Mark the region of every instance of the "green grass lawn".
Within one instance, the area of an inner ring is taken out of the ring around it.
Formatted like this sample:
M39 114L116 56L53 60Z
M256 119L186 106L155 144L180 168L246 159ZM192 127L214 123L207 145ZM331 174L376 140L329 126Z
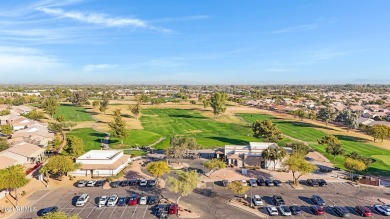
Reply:
M130 157L145 156L147 154L146 151L142 150L124 150L125 155L126 154L130 154L132 156Z
M198 143L202 145L206 148L215 148L230 144L246 144L250 141L259 141L259 139L254 138L250 127L236 124L217 122L207 117L202 116L200 113L194 110L178 109L143 109L142 114L141 121L145 131L147 131L166 137L166 139L154 147L157 148L166 148L169 144L170 137L177 135L182 135L195 137Z
M94 130L91 128L82 128L78 129L75 129L65 135L70 136L75 136L83 139L84 143L84 148L85 152L92 150L100 150L101 148L101 139L102 139L107 135L104 133L98 132Z
M151 144L155 142L162 137L162 136L156 133L144 130L130 130L129 133L128 137L124 139L123 144L123 145L120 144L120 140L117 138L110 138L110 147L116 149L123 149L128 148L132 146L146 146Z
M63 115L64 116L66 121L72 121L76 122L87 121L93 121L93 119L90 113L87 112L85 108L81 107L77 107L69 104L61 104L58 108L57 113L56 111L56 116L61 115Z
M271 119L281 130L283 134L308 142L311 146L321 153L328 157L333 162L333 156L329 156L325 151L326 146L317 143L317 139L319 139L327 134L322 131L315 129L316 125L309 124L304 122L288 121L267 115L259 114L240 114L247 122L252 123L258 119L262 120L267 119ZM385 175L390 176L390 165L389 163L390 151L365 143L363 143L365 139L342 135L335 135L342 143L347 154L354 151L362 155L374 158L377 160L375 163L371 164L368 169L371 173ZM343 164L344 156L338 156L336 160L337 167L343 168ZM326 128L325 126L320 128Z

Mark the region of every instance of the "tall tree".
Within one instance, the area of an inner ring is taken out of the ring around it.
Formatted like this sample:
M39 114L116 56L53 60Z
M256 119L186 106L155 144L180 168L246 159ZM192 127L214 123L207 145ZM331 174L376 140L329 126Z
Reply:
M349 109L347 109L338 113L338 114L336 117L335 121L340 123L344 125L348 128L348 132L349 130L350 129L355 129L359 127L358 119L360 114L355 112L353 112Z
M1 126L1 131L4 135L9 136L11 136L13 133L13 127L11 125L7 124Z
M256 122L252 124L252 126L253 136L257 138L264 138L265 141L270 142L276 142L281 139L282 139L282 135L281 131L277 128L276 124L273 124L271 120L267 119L268 120L256 120Z
M226 93L217 92L212 95L210 100L210 104L213 109L213 112L216 118L217 116L225 112L226 110L226 102L228 98Z
M92 102L92 106L95 107L101 106L100 105L100 101L96 100Z
M130 106L130 109L135 118L138 120L138 117L141 111L141 104L139 101L137 104L133 105Z
M291 143L290 146L292 148L293 152L293 154L298 154L302 156L305 156L310 152L311 148L311 147L303 142L297 141L295 141Z
M241 196L245 194L248 190L249 189L248 186L244 186L241 181L233 181L228 184L228 188L235 194L239 196Z
M327 145L326 150L326 152L332 155L333 155L334 161L335 163L336 156L344 154L345 150L343 149L342 144L338 139L338 138L332 135L328 135L323 137L322 138L317 140L319 144L326 145Z
M104 115L108 107L109 103L109 101L107 97L104 97L102 101L100 101L100 104L99 111L104 113Z
M304 117L305 119L307 116L307 114L304 110L300 109L298 110L297 111L297 115L302 121Z
M358 171L360 172L366 169L367 168L365 164L361 160L357 160L350 158L346 158L344 164L344 165L350 172L350 176L352 181L353 179L353 171Z
M266 149L262 151L262 155L261 155L264 160L265 158L266 164L266 169L268 169L268 168L270 164L271 163L267 161L272 161L274 159L275 155L274 156L274 151L273 149L269 147L269 148Z
M203 163L203 166L210 170L209 176L211 176L212 173L217 170L220 169L226 168L226 163L223 161L219 159L213 159L209 160Z
M122 120L120 109L118 109L114 111L114 121L110 123L109 124L110 129L111 127L112 136L117 137L121 140L121 144L123 144L123 142L124 138L128 137L128 131L126 127L126 122Z
M168 165L165 161L158 161L156 162L152 162L148 164L146 168L147 168L148 172L152 174L153 176L157 178L157 182L159 182L159 179L164 175L171 172L169 171L171 171Z
M69 97L69 101L74 105L77 106L81 106L89 104L88 97L88 96L87 92L83 91L76 91L72 93L73 94Z
M383 141L383 140L390 137L390 127L389 127L385 125L377 124L367 128L367 130L368 134L372 136L374 141L374 143L377 139L381 139L382 143Z
M307 117L312 120L315 120L317 117L317 115L315 111L314 110L310 110L308 113Z
M14 165L5 169L4 174L1 174L2 176L0 180L0 185L4 188L0 188L0 190L5 189L10 189L14 191L15 191L15 195L16 205L18 205L18 194L17 190L22 187L26 185L29 181L26 176L24 168L22 165Z
M41 106L45 111L45 112L51 116L51 118L54 118L54 116L59 106L58 102L56 97L49 97L42 102Z
M56 155L49 158L47 162L42 168L42 170L40 170L41 173L57 175L61 181L63 175L68 173L68 172L76 170L79 166L79 165L74 163L72 158L69 156L60 155Z
M205 109L210 106L211 103L209 98L205 98L205 100L204 98L202 102L204 109Z
M326 108L322 108L318 111L317 118L326 123L326 125L327 127L329 122L334 120L335 118L335 112L333 108L327 107Z
M352 152L350 153L345 155L345 158L350 158L355 160L359 160L363 162L365 164L366 168L365 170L367 169L370 164L374 162L374 160L372 158L366 157L357 153L358 152Z
M300 177L307 174L312 172L318 168L315 165L308 162L304 159L304 157L298 154L294 154L290 156L284 161L284 166L288 168L292 173L293 177L294 185L298 185L298 181Z
M177 173L177 178L172 177L168 177L167 184L168 182L168 190L179 195L177 200L176 203L178 204L181 197L183 196L187 196L192 193L195 188L197 188L198 183L199 185L200 179L199 174L194 170L195 171L181 172Z
M67 138L66 145L64 148L64 149L68 154L70 156L74 158L78 157L85 153L84 148L84 144L83 139L80 138L75 136L68 136Z
M193 150L200 149L202 145L197 144L196 139L192 137L183 136L179 136L177 135L172 137L171 137L169 146L165 152L167 156L167 159L171 159L173 158L179 163L181 163L181 160L185 154L188 150Z

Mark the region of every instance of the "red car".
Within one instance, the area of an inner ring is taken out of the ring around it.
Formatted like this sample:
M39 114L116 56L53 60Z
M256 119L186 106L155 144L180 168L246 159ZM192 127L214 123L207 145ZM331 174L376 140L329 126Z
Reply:
M324 215L325 213L325 212L322 207L318 206L314 205L316 206L310 206L311 211L316 215Z
M170 204L168 210L168 214L177 214L178 212L178 205L176 204Z
M364 217L370 217L372 216L372 212L371 211L368 207L364 206L356 206L355 209L358 214Z
M135 194L134 194L129 198L128 205L132 206L131 205L135 206L133 205L137 205L138 200L138 196Z

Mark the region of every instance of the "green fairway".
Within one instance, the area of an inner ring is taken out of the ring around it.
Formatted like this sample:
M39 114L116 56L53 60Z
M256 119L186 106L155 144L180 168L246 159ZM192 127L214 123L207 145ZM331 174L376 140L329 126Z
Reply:
M116 149L123 149L128 148L132 146L146 146L151 144L155 142L162 137L162 136L153 132L142 130L131 130L129 131L129 135L128 137L124 139L123 145L120 145L120 141L118 138L114 138L114 137L110 138L110 147Z
M131 155L131 157L144 156L147 154L146 151L142 150L124 150L124 153L127 154Z
M62 115L64 116L66 121L72 121L76 122L85 121L93 121L93 119L90 113L87 112L85 108L81 107L77 107L69 104L61 104L58 108L55 116Z
M317 143L317 139L319 139L327 134L319 130L315 129L316 125L309 124L304 122L288 121L270 116L271 115L253 114L240 114L247 122L252 123L258 119L262 120L267 119L271 119L281 130L283 134L308 142L311 146L321 153L328 157L333 162L333 157L328 155L325 151L326 146ZM371 173L385 175L390 175L390 166L387 157L388 159L390 155L390 151L368 144L361 142L366 140L364 139L342 135L335 135L342 143L347 154L354 151L362 155L374 158L378 161L372 164L368 169ZM343 163L344 157L338 156L336 160L337 166L343 168ZM325 126L320 128L326 128Z
M101 139L102 139L107 136L106 135L105 133L98 132L94 130L91 128L82 128L78 129L75 129L65 135L70 136L75 136L83 139L84 144L84 148L85 152L92 150L100 150L101 148Z
M154 147L157 148L166 148L169 144L170 137L177 135L182 135L195 137L198 143L202 145L206 148L211 148L222 147L229 144L246 144L250 141L261 141L253 137L252 136L252 132L250 126L246 126L235 124L217 122L207 117L202 116L200 113L194 110L176 109L143 109L142 114L141 121L145 131L151 132L167 138L163 141ZM145 137L148 137L148 133Z

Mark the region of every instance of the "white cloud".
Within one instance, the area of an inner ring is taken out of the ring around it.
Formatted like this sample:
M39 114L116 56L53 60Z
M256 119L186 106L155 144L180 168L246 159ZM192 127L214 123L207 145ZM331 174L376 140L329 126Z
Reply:
M83 67L83 71L88 72L100 71L105 70L112 69L117 67L117 65L107 64L89 64L91 65L86 65Z
M40 7L36 9L50 15L62 18L68 18L82 22L86 23L104 25L108 27L128 27L143 28L165 32L170 32L170 30L164 28L152 26L147 23L147 22L140 19L133 18L110 17L106 14L94 13L86 13L75 11L71 11L67 12L61 9L55 8L44 8L46 7L40 8Z
M313 30L318 28L320 26L317 24L307 24L309 25L304 25L289 27L273 31L270 33L277 34L292 32L299 32Z

